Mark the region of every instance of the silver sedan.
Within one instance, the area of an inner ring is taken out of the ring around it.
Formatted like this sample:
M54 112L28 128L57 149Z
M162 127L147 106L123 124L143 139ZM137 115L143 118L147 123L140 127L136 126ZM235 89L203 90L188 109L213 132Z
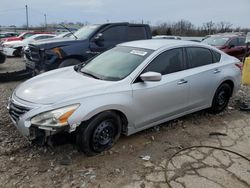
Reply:
M211 112L218 113L225 109L231 96L240 88L241 66L239 60L224 53L210 46L203 44L186 41L170 40L145 40L125 43L105 52L88 62L72 67L63 68L36 76L17 87L10 99L8 107L11 118L16 126L24 136L44 143L50 135L63 131L76 132L76 142L79 149L89 155L94 155L110 148L118 139L121 134L129 135L156 125L202 109L207 109Z

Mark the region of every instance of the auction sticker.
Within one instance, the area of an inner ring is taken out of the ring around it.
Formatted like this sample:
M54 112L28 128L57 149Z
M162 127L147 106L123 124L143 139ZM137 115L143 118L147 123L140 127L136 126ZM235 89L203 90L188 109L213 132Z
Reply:
M133 50L129 53L141 56L145 56L147 53L148 52L137 50Z

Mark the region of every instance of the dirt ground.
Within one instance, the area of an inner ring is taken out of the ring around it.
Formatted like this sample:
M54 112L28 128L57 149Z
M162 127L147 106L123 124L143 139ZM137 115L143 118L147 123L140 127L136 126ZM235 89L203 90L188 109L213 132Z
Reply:
M74 144L69 139L51 146L40 147L32 144L20 135L10 120L6 107L7 100L16 86L23 81L18 82L0 83L0 173L0 187L61 187L65 188L72 187L96 187L100 188L125 187L183 187L187 188L204 187L250 187L250 162L232 154L218 153L223 151L214 151L205 148L193 149L184 152L176 158L170 159L175 161L170 164L167 162L173 154L182 149L187 147L205 145L214 146L235 151L249 158L250 158L250 118L248 113L239 111L239 104L249 98L250 100L250 87L243 86L236 96L232 99L227 110L221 114L215 115L209 114L205 111L198 112L141 132L128 137L122 136L118 142L111 150L94 157L87 157L83 154L78 152ZM13 58L8 58L5 64L0 65L0 72L4 72L8 70L21 69L25 66L21 59ZM194 163L193 159L198 160L198 155L204 155L201 160ZM188 171L187 165L192 163L192 171ZM189 152L195 152L191 161ZM204 169L200 163L207 165ZM228 165L224 164L230 158Z

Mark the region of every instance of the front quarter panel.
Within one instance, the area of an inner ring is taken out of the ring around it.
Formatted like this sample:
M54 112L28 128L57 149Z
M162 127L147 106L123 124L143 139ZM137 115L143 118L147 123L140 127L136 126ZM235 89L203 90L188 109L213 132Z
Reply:
M127 117L128 121L128 126L132 126L133 128L133 115L132 102L131 97L132 99L132 95L131 86L121 88L117 88L117 91L112 91L112 92L101 95L92 96L90 97L84 98L80 100L80 106L72 115L69 119L68 121L70 125L77 124L77 125L90 119L96 115L104 111L113 110L119 111L121 112Z

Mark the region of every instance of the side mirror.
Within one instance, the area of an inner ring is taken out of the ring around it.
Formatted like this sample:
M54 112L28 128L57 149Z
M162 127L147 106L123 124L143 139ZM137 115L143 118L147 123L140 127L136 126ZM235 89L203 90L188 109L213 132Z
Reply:
M103 34L101 33L99 33L95 36L94 41L96 42L100 42L104 41Z
M235 47L235 45L231 44L233 45L229 45L228 48L230 49Z
M162 77L163 76L159 73L155 72L147 72L140 75L141 80L146 81L160 81Z

